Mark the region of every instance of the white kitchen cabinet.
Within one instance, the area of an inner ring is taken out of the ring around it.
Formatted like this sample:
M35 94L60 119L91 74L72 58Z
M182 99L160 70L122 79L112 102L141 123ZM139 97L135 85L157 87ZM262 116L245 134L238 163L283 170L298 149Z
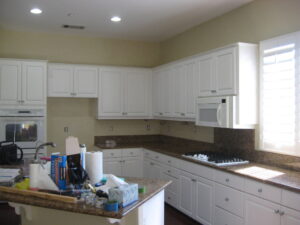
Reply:
M76 65L66 64L49 64L48 69L48 97L71 97L92 98L96 98L98 95L98 67L94 66Z
M28 105L46 105L46 62L38 61L7 60L0 60L0 103L4 105L13 105L17 106Z
M100 70L99 93L98 102L98 119L122 119L131 118L135 119L149 118L149 113L151 107L149 97L150 97L149 93L151 85L151 77L152 73L151 70L145 69L113 67L102 67Z
M281 216L281 225L299 225L300 223L300 212L298 211L293 210L285 207L282 207L281 211L285 213Z
M162 169L160 165L159 165L155 162L151 160L145 160L144 163L144 174L146 178L153 179L161 179L161 177Z
M248 195L247 195L245 199L245 225L254 225L252 224L259 225L280 225L281 223L281 217L279 213L280 211L280 205L267 201Z
M257 71L257 45L244 43L238 43L226 47L210 51L199 56L197 60L198 61L199 85L199 97L214 96L241 95L247 94L249 96L256 91Z
M109 149L107 150L103 150L103 169L104 173L109 174L113 174L117 176L128 177L136 177L140 178L143 177L143 171L142 158L140 153L140 149L119 149L113 150Z
M103 164L103 172L106 174L112 174L119 177L123 176L123 172L122 167L123 166L122 159L114 158L116 159L105 159L104 157Z
M196 176L195 176L191 174L183 172L182 171L179 177L179 210L183 212L187 215L191 217L195 216L194 215L195 204L196 198L195 192L196 186L196 181L197 183Z
M208 225L212 224L213 208L213 202L214 202L213 198L214 194L213 195L214 189L213 190L214 185L213 182L212 182L208 180L197 177L196 186L196 192L195 194L196 198L196 202L194 219L198 221L202 224L204 225Z
M198 81L197 66L195 60L186 60L186 61L174 64L159 68L154 71L153 80L153 101L154 109L153 113L155 117L158 117L162 119L183 120L187 120L189 121L195 119L195 101L198 94Z

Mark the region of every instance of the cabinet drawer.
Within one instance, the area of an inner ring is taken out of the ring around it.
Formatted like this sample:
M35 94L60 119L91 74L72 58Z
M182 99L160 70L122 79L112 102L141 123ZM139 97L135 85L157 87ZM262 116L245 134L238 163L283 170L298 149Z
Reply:
M179 174L180 174L179 170L176 169L172 167L167 166L165 167L164 168L163 172L168 175L172 176L176 178L179 178Z
M249 193L254 195L274 202L279 203L281 202L281 189L276 187L251 180L247 179L245 181L245 192Z
M183 160L177 160L176 165L175 165L178 169L189 172L189 173L194 174L201 177L211 180L213 180L213 169L212 169L208 167L199 165L200 164L190 162Z
M285 190L282 190L282 204L287 207L298 210L300 211L300 193L297 193Z
M171 167L172 163L172 160L173 162L172 157L162 154L161 154L157 157L159 157L159 161L165 165L170 165Z
M179 187L179 183L178 178L176 178L165 173L162 174L162 179L167 180L171 180L172 182L168 187L167 185L166 190L170 191L174 193L178 193Z
M233 175L229 173L218 171L216 169L215 174L215 181L224 185L240 190L244 190L244 178L234 175Z
M228 187L222 185L216 184L215 187L215 201L216 205L232 213L241 217L243 217L244 212L243 207L243 193Z
M122 157L122 149L112 149L110 150L103 150L103 157L106 158L111 158Z
M175 193L169 191L165 191L165 202L166 202L172 206L177 208L178 205L177 196Z
M149 158L154 158L152 156L153 152L148 150L144 150L144 157Z
M134 148L130 149L123 149L123 157L136 157L140 155L140 149Z
M215 225L243 225L243 220L240 218L224 210L217 207L215 209Z

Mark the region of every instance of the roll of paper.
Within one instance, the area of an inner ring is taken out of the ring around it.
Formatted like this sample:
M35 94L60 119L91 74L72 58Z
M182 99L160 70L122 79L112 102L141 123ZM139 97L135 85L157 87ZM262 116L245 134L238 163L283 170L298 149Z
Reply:
M101 152L86 152L85 155L85 162L86 170L88 174L90 180L93 185L97 183L102 179L103 175L103 153Z
M31 189L35 189L38 188L39 172L39 170L40 164L30 164L29 167L29 173L30 183L30 187Z

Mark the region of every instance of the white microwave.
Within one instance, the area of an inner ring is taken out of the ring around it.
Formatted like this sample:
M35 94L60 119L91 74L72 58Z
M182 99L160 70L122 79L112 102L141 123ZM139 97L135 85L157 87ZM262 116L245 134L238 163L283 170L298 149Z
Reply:
M250 100L241 102L239 96L220 96L218 97L201 97L196 100L196 125L201 126L215 127L228 128L247 129L251 129L255 127L256 122L256 108L254 104L251 104Z
M227 96L223 97L212 97L198 98L196 104L197 113L196 118L196 125L201 126L218 127L222 127L226 128L229 127L230 119L230 115L229 117L230 111L229 113L231 104L232 106L233 96Z

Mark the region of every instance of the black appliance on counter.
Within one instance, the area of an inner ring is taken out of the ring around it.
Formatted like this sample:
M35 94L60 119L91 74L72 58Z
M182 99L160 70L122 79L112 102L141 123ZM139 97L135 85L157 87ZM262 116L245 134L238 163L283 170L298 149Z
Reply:
M182 155L184 157L190 158L196 160L210 164L217 166L231 166L245 164L249 163L249 161L236 157L226 154L218 152L206 151L202 152L189 152Z
M7 141L3 141L1 142L0 143L0 165L9 165L16 164L21 162L23 158L23 150L18 145L13 142ZM20 154L18 158L18 150Z

